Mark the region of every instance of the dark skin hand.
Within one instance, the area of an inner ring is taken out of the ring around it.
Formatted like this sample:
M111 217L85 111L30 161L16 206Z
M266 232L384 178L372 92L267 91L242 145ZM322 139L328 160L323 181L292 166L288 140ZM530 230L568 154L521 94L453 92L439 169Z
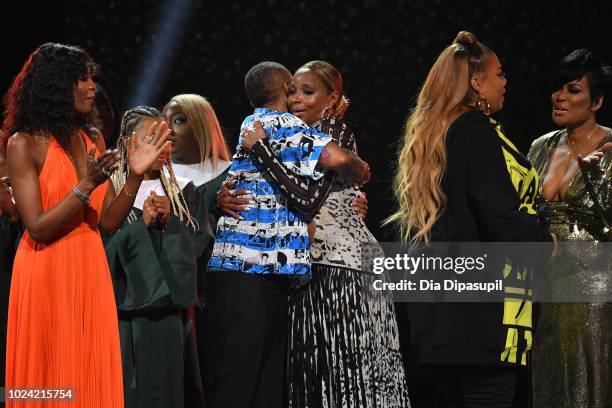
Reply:
M158 157L166 150L167 146L170 142L167 140L171 132L166 123L162 121L161 123L155 122L151 124L146 132L133 132L130 141L128 148L128 156L129 176L122 190L126 190L135 196L145 175L155 164ZM120 227L127 216L133 205L135 197L124 194L115 195L114 188L109 188L103 205L102 214L100 220L100 227L108 232L113 232ZM147 135L151 137L151 143L146 141Z
M40 187L38 178L45 160L50 141L47 135L34 135L18 132L13 136L7 152L9 171L19 214L31 237L37 242L46 243L52 241L59 230L83 207L83 203L71 192L47 211L43 211ZM118 160L117 151L105 150L104 139L100 134L89 151L85 153L84 142L80 133L74 133L68 152L74 161L78 180L77 187L84 195L90 195L94 189L109 180L103 171L110 172ZM144 173L149 169L157 157L164 149L169 132L163 122L160 126L152 125L148 132L154 137L151 143L146 143L144 135L138 139L133 135L129 152L129 160L130 174L124 188L133 194L137 191ZM109 188L105 197L100 218L100 227L110 233L120 226L133 205L134 198L122 193L116 198L113 188ZM101 153L96 157L96 150Z
M143 222L147 227L151 227L158 220L165 225L168 221L168 219L171 209L170 199L166 196L159 196L152 190L149 197L145 201L143 207Z
M217 206L226 214L236 219L242 219L242 217L237 214L236 211L243 211L248 209L249 204L253 204L251 198L243 196L250 196L250 192L244 189L232 190L232 187L236 184L237 180L230 180L222 185L217 194Z
M354 154L345 150L336 144L337 143L330 142L325 147L316 166L336 171L337 173L355 181L358 184L364 184L368 182L371 176L369 165Z
M11 188L4 182L0 181L0 216L4 215L8 216L12 220L16 220L17 212L16 206L13 202L13 198Z
M612 148L612 142L608 142L599 149L584 157L580 155L577 157L580 167L586 169L593 165L596 165L606 153L606 152Z

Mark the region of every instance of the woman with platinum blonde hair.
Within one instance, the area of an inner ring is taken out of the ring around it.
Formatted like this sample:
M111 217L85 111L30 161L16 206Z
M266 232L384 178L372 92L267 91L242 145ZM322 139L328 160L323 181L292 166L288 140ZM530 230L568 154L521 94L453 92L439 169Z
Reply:
M216 115L211 105L206 98L196 94L182 94L172 97L163 110L163 115L172 132L170 138L173 144L173 152L172 156L174 172L177 176L191 179L201 193L205 193L206 197L214 198L221 184L225 180L227 171L231 162L229 151Z

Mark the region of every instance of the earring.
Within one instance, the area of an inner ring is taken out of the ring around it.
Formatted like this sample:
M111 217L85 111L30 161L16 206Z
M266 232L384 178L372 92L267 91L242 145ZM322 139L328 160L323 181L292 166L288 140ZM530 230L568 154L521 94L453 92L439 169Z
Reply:
M490 116L492 112L491 106L487 99L482 95L478 94L477 98L476 107L477 109L487 116Z
M330 106L327 104L326 104L323 109L321 117L322 121L323 120L329 119L331 117Z
M324 120L328 119L332 117L334 113L334 108L327 104L323 107L323 111L321 114L321 119Z

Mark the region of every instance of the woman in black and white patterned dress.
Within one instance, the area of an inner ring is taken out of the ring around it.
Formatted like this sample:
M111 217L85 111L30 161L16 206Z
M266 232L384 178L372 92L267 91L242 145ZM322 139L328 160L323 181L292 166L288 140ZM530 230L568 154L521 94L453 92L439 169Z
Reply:
M353 201L361 192L350 182L330 172L317 184L296 176L280 164L264 138L260 139L251 148L252 153L269 171L269 176L275 180L297 209L314 217L310 226L311 244L312 280L294 291L290 297L288 369L288 389L289 407L410 407L401 356L394 306L391 297L386 293L373 290L374 274L362 270L361 249L363 244L377 242L353 206ZM330 135L343 148L356 152L355 134L349 125L341 119L349 103L343 95L342 77L334 67L323 61L311 61L297 70L288 89L289 109L308 124Z

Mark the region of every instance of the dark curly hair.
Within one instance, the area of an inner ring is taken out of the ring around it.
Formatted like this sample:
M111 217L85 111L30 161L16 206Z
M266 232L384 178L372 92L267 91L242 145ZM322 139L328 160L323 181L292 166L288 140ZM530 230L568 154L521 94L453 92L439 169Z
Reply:
M73 91L79 79L83 79L96 70L97 66L86 52L79 47L53 43L44 43L33 52L13 81L5 98L5 113L3 126L4 134L3 146L6 146L7 138L17 132L26 132L32 134L47 133L53 135L64 149L68 148L71 136L79 128L92 135L92 114L82 115L75 110Z

